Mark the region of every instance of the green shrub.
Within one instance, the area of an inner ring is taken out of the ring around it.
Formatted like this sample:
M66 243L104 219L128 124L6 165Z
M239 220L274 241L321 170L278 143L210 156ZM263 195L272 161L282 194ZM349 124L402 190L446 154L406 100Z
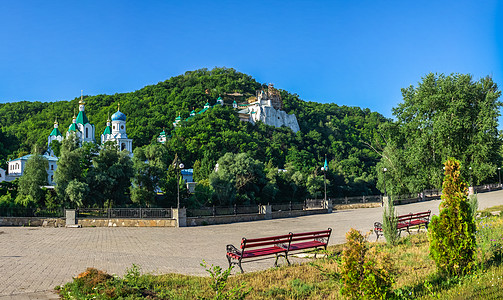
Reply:
M472 217L472 219L476 220L475 219L477 214L478 206L478 198L476 194L473 194L468 196L468 202L470 209Z
M342 253L340 275L343 286L341 289L341 294L352 299L384 299L391 295L391 289L394 279L394 268L389 254L383 253L379 253L376 247L370 248L364 236L358 231L352 228L346 235L347 244Z
M467 200L467 186L461 177L460 172L460 161L450 158L445 163L445 175L443 185L442 201L440 205L440 212L439 216L433 216L429 227L430 255L435 262L439 272L451 275L462 275L470 271L474 264L476 243L475 238L475 225L471 210Z
M240 285L236 286L229 290L225 292L224 291L226 287L228 278L233 267L231 267L222 272L222 268L219 266L213 266L215 265L208 266L204 259L201 264L211 276L210 286L215 294L213 298L214 300L227 299L234 299L238 300L243 299L251 292L251 288L246 290L245 291L246 283L244 282Z
M397 228L398 220L398 216L395 209L392 198L388 198L387 204L384 208L383 213L383 221L382 226L383 230L383 234L388 244L393 246L397 244L399 239L399 234Z

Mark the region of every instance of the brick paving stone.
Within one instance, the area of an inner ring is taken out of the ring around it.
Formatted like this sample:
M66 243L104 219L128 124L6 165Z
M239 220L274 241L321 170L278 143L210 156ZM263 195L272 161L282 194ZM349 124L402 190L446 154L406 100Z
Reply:
M291 232L299 232L324 229L330 227L334 230L329 244L339 244L344 242L346 232L352 227L363 232L371 231L374 222L382 218L382 207L351 210L342 210L329 214L209 226L178 228L126 228L122 227L70 228L16 227L0 227L0 299L40 299L38 297L55 296L51 291L55 286L64 284L91 266L111 273L122 275L134 264L138 265L144 273L160 274L165 273L177 273L207 276L206 272L200 265L203 259L210 264L219 265L226 268L225 248L227 244L239 244L242 237L257 237ZM398 214L422 211L431 209L433 214L437 214L440 200L397 206ZM503 204L503 191L479 194L479 209ZM242 265L246 272L268 269L274 264L270 259ZM297 263L305 260L296 258Z

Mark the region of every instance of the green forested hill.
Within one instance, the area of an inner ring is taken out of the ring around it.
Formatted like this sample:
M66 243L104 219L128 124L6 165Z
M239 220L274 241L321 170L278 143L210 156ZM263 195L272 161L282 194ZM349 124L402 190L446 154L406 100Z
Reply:
M235 92L252 95L263 86L250 76L227 68L216 68L212 70L203 69L189 72L130 93L89 96L85 97L87 115L91 123L96 124L96 140L99 141L107 120L107 114L116 112L118 102L121 110L127 115L128 136L133 139L133 148L149 144L164 129L172 136L167 145L169 153L177 153L188 167L197 164L200 179L207 178L216 161L227 152L244 152L272 168L285 168L295 170L307 181L309 176L318 177L326 153L332 170L327 176L333 196L342 195L375 193L375 166L379 159L377 154L364 145L364 141L375 144L379 124L389 121L381 115L366 109L303 101L296 95L280 90L285 111L296 114L301 130L296 134L286 128L276 128L262 124L253 125L249 123L240 122L236 113L230 106L216 107L189 120L173 131L172 122L179 113L184 120L193 108L200 110L207 101L213 105L219 95ZM48 102L20 102L0 104L0 162L5 169L5 160L26 154L36 148L41 152L47 145L47 137L52 129L54 120L57 116L63 135L70 124L74 110L78 110L78 97L70 101Z

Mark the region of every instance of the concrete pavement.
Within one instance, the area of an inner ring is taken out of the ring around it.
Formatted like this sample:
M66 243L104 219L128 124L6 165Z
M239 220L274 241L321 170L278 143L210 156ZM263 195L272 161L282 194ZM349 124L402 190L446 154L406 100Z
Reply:
M202 258L209 263L226 267L225 248L227 244L239 245L241 237L256 237L324 229L330 227L334 230L329 244L339 244L344 242L346 232L352 227L363 232L371 231L374 222L382 219L382 207L339 211L330 214L307 216L292 218L209 226L178 228L126 228L122 227L72 228L12 227L0 227L0 299L51 299L50 290L69 281L88 267L93 267L111 273L121 275L134 264L139 265L143 273L176 273L200 275L208 275L200 265ZM439 200L397 206L398 214L423 211L430 209L433 214L438 214ZM479 209L503 204L503 191L496 191L479 195ZM247 272L269 268L273 265L271 259L242 265ZM375 236L371 236L371 241L375 240Z

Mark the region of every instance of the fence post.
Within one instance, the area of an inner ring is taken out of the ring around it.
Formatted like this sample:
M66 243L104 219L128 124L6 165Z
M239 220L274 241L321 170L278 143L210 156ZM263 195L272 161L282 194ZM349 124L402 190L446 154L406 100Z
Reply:
M172 216L176 221L176 227L187 227L186 210L185 208L178 208L180 209L175 208L173 209L172 210Z
M212 214L214 218L216 215L216 210L214 204L212 207Z
M345 203L347 206L348 202L348 198L349 197L345 196Z
M327 209L328 214L329 213L332 213L333 209L333 204L331 199L327 199L329 200L324 201L324 205L323 205L324 207L322 208Z
M292 203L290 200L289 205L289 210L292 211Z
M265 219L267 220L272 219L272 206L269 204L265 205L262 205L261 204L259 213L263 215L265 215Z
M233 209L234 215L237 215L237 206L238 205L234 204L234 208Z
M66 220L65 218L65 227L77 228L81 226L78 225L78 221L76 215L76 210L74 209L69 209L65 211Z

